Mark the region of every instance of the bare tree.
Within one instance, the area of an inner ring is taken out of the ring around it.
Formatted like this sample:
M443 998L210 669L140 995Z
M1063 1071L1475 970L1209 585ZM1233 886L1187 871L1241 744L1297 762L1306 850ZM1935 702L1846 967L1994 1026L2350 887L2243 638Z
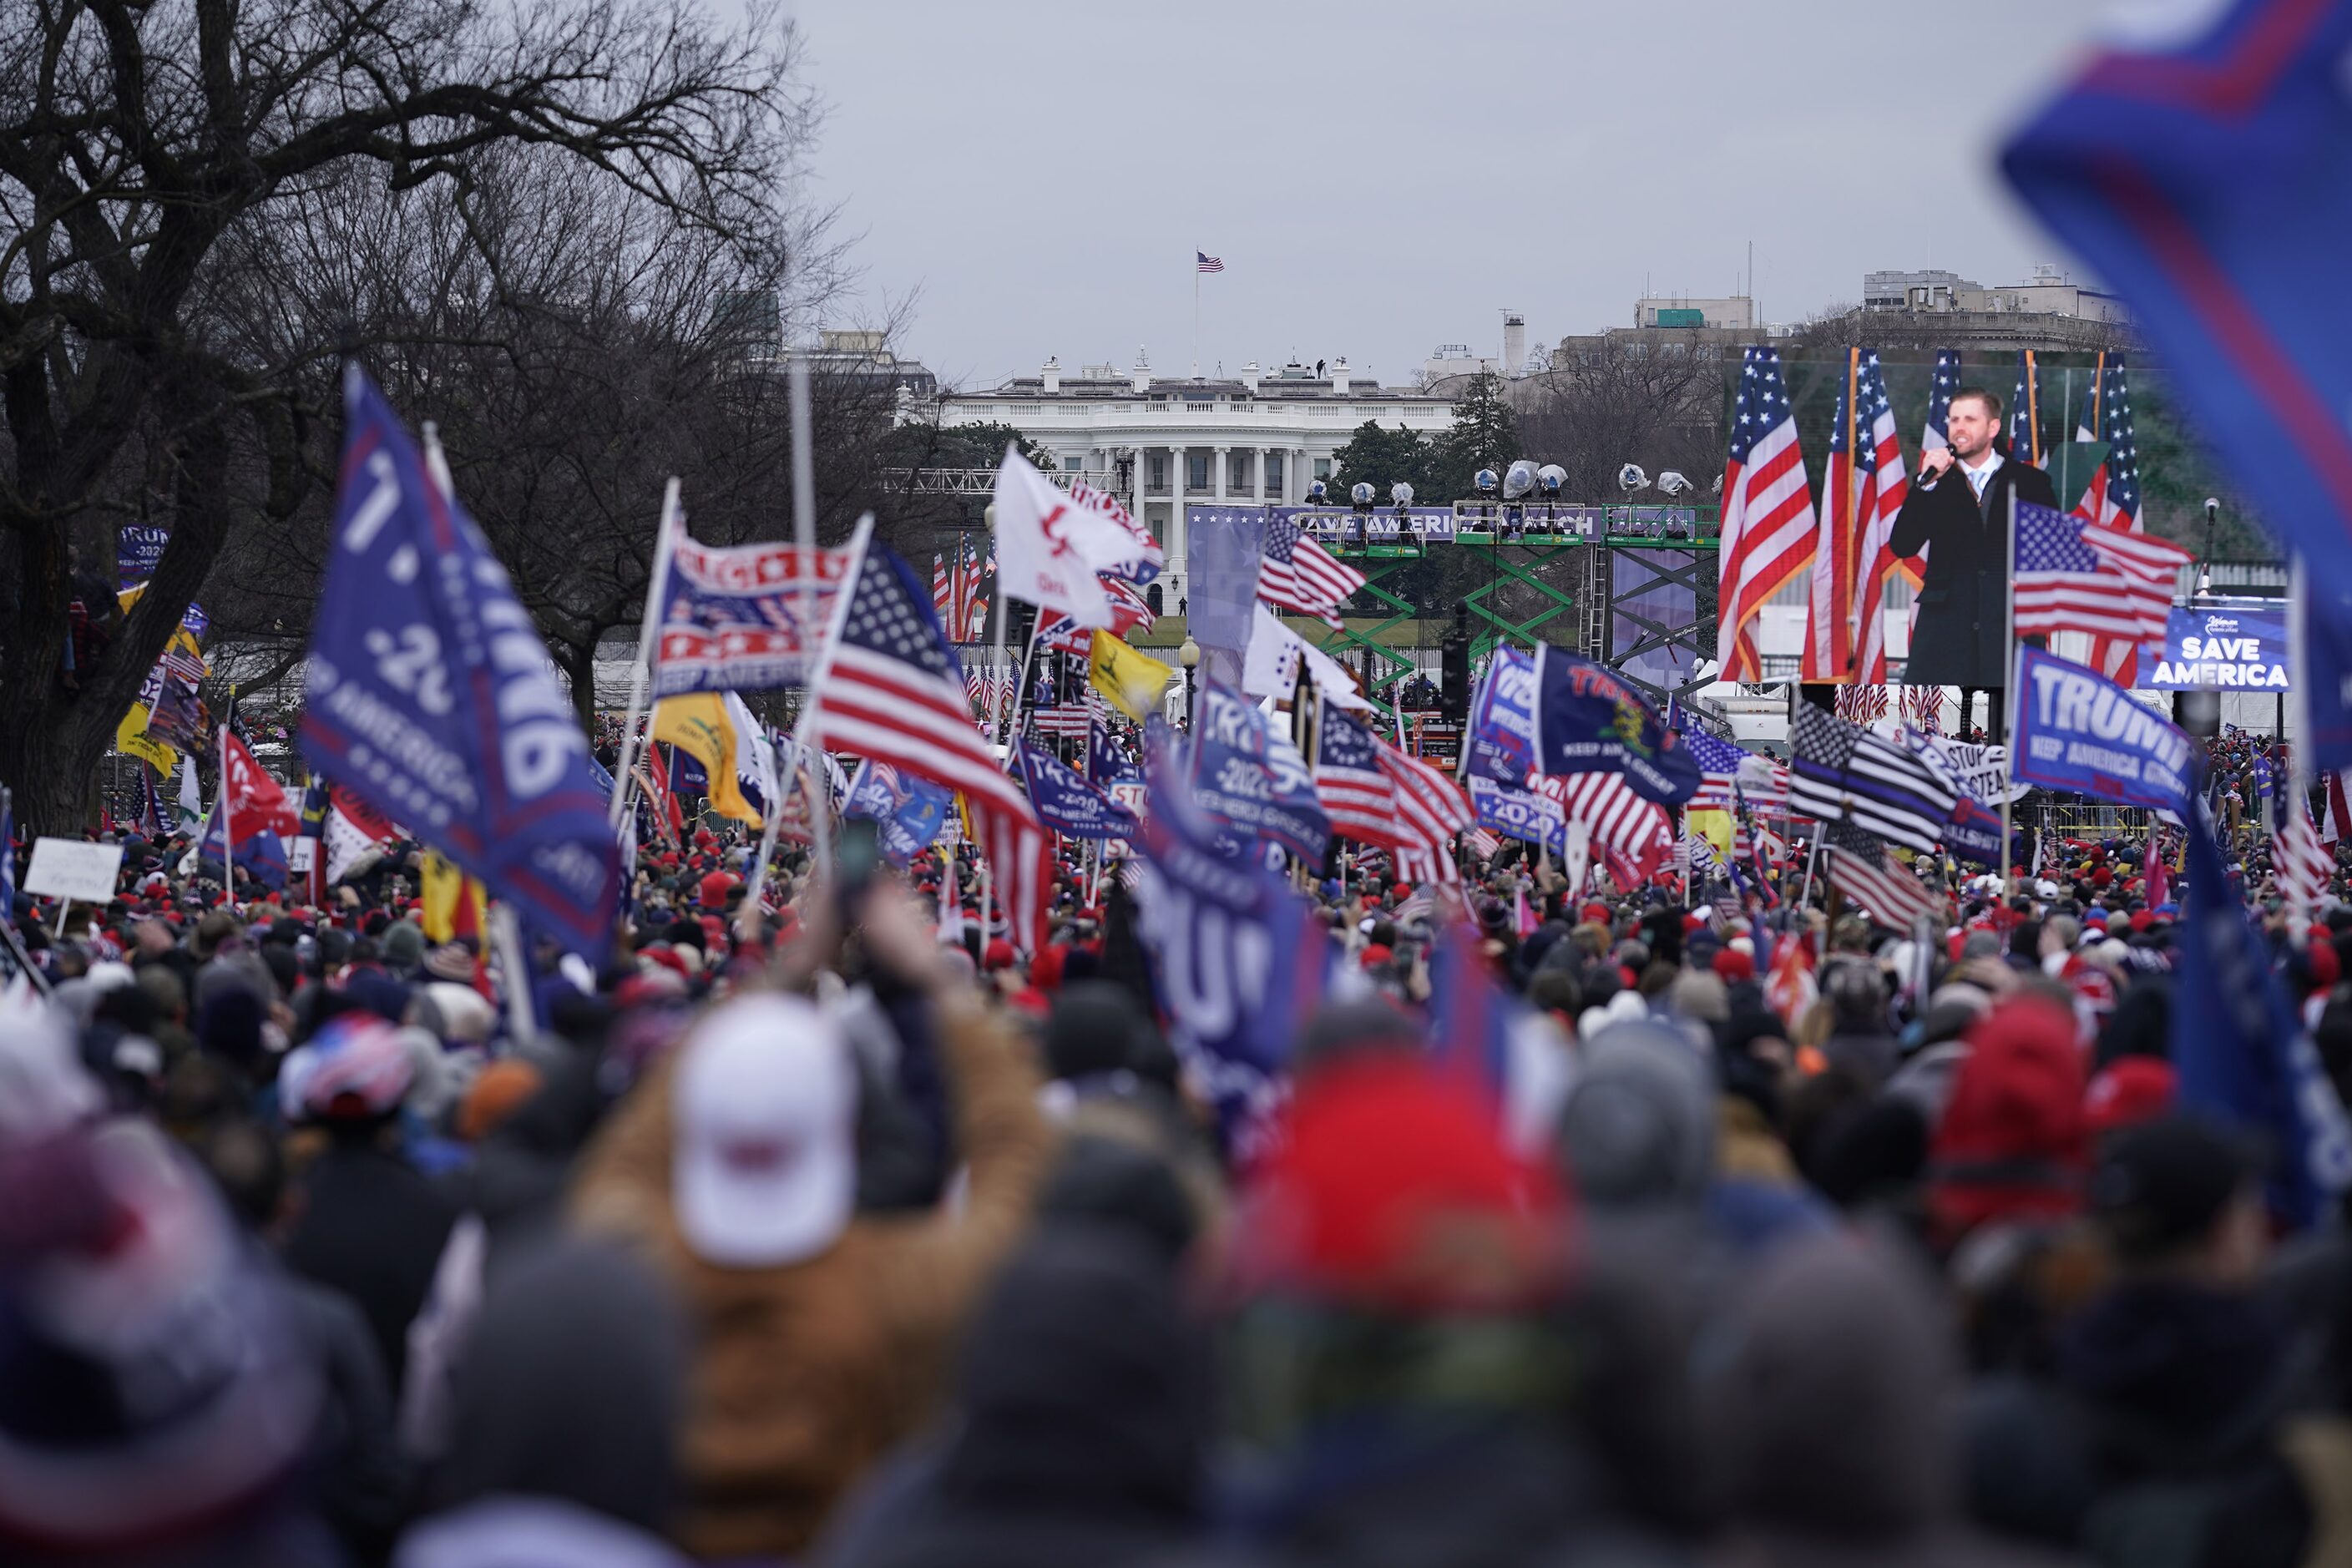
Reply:
M316 521L302 560L299 523L319 517L338 349L358 346L397 380L445 327L419 301L499 297L487 226L570 223L581 276L544 280L558 298L592 299L604 196L543 214L471 201L506 160L543 161L672 229L723 244L753 267L790 268L793 227L776 216L814 121L789 27L759 16L736 29L713 24L693 0L530 0L496 9L446 0L22 0L0 39L0 203L9 225L0 260L0 766L35 830L72 828L108 739L187 605L247 529L287 552L239 560L238 595L281 564L289 582L316 581ZM111 615L115 526L132 520L163 524L172 533L145 597L119 625ZM454 224L475 242L426 244L384 268L385 247L353 245L367 221L446 241Z

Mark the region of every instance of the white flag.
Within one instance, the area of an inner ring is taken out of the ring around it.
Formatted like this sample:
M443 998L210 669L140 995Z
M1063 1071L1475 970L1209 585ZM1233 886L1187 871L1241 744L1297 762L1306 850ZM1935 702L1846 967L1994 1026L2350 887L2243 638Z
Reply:
M1133 535L1105 513L1079 505L1054 487L1016 448L1009 447L994 485L993 500L998 590L1045 609L1063 612L1082 626L1111 628L1114 623L1109 599L1096 574L1108 570L1131 570L1143 563L1144 552Z
M1299 658L1307 660L1310 680L1326 698L1344 709L1370 710L1375 705L1363 696L1342 666L1284 625L1262 602L1255 605L1251 637L1244 656L1243 689L1246 695L1277 698L1292 695Z
M194 833L205 816L201 798L194 758L191 756L184 759L178 797L179 830L184 833Z

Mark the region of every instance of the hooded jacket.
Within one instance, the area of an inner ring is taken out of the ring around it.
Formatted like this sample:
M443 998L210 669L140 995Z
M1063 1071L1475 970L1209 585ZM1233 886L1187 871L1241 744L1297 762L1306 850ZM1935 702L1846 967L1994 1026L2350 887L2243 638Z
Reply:
M855 1217L830 1247L800 1264L737 1269L704 1262L679 1233L670 1202L675 1055L653 1072L609 1119L584 1155L571 1209L580 1226L640 1247L679 1289L698 1332L684 1448L688 1501L677 1536L695 1555L721 1558L796 1554L812 1542L849 1485L921 1423L941 1388L951 1340L982 1285L1021 1231L1049 1160L1052 1139L1035 1104L1037 1077L1006 1026L969 996L941 1004L939 1039L951 1078L955 1131L970 1176L961 1211Z

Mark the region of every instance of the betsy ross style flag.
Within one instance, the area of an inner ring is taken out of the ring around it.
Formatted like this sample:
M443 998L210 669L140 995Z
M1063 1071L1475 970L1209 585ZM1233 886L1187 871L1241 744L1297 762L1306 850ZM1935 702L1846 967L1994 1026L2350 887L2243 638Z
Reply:
M2042 441L2038 359L2034 350L2019 350L2017 378L2006 420L2008 456L2014 460L2046 468L2048 455Z
M995 868L997 887L1017 940L1034 951L1043 943L1051 869L1045 835L1024 795L1001 771L972 719L956 656L910 568L887 550L874 546L856 567L839 627L812 690L810 739L834 750L891 764L963 794L982 847Z
M2013 592L2015 632L2021 637L2075 629L2132 644L2163 637L2180 565L2194 558L2188 551L2161 539L2120 529L2087 525L2084 518L2022 502L2016 511L2016 556Z
M1940 348L1937 353L1921 444L1922 451L1948 448L1948 418L1950 400L1959 387L1963 365L1961 351Z
M1221 273L1224 268L1224 263L1219 258L1196 250L1196 272L1201 273Z
M1752 682L1762 680L1762 665L1754 626L1766 601L1814 559L1816 520L1778 350L1750 346L1745 353L1723 484L1719 556L1719 645L1723 650L1722 679Z
M1277 514L1268 521L1257 585L1257 599L1277 609L1289 609L1318 616L1334 626L1340 625L1339 608L1367 582L1365 575L1338 560L1300 529L1294 518Z

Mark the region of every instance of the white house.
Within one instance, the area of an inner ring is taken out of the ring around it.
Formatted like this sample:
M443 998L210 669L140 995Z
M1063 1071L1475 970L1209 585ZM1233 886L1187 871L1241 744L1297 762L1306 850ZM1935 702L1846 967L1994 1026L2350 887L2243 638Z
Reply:
M1013 378L989 391L940 395L936 414L942 426L993 422L1013 426L1052 457L1055 466L1122 495L1133 514L1148 523L1169 554L1163 589L1171 606L1187 592L1183 506L1188 501L1231 503L1235 498L1298 503L1313 480L1332 479L1333 456L1367 420L1433 437L1451 426L1453 400L1413 389L1382 388L1341 358L1262 373L1254 362L1234 377L1158 378L1139 349L1135 365L1126 372L1100 363L1067 374L1050 358L1037 374Z

